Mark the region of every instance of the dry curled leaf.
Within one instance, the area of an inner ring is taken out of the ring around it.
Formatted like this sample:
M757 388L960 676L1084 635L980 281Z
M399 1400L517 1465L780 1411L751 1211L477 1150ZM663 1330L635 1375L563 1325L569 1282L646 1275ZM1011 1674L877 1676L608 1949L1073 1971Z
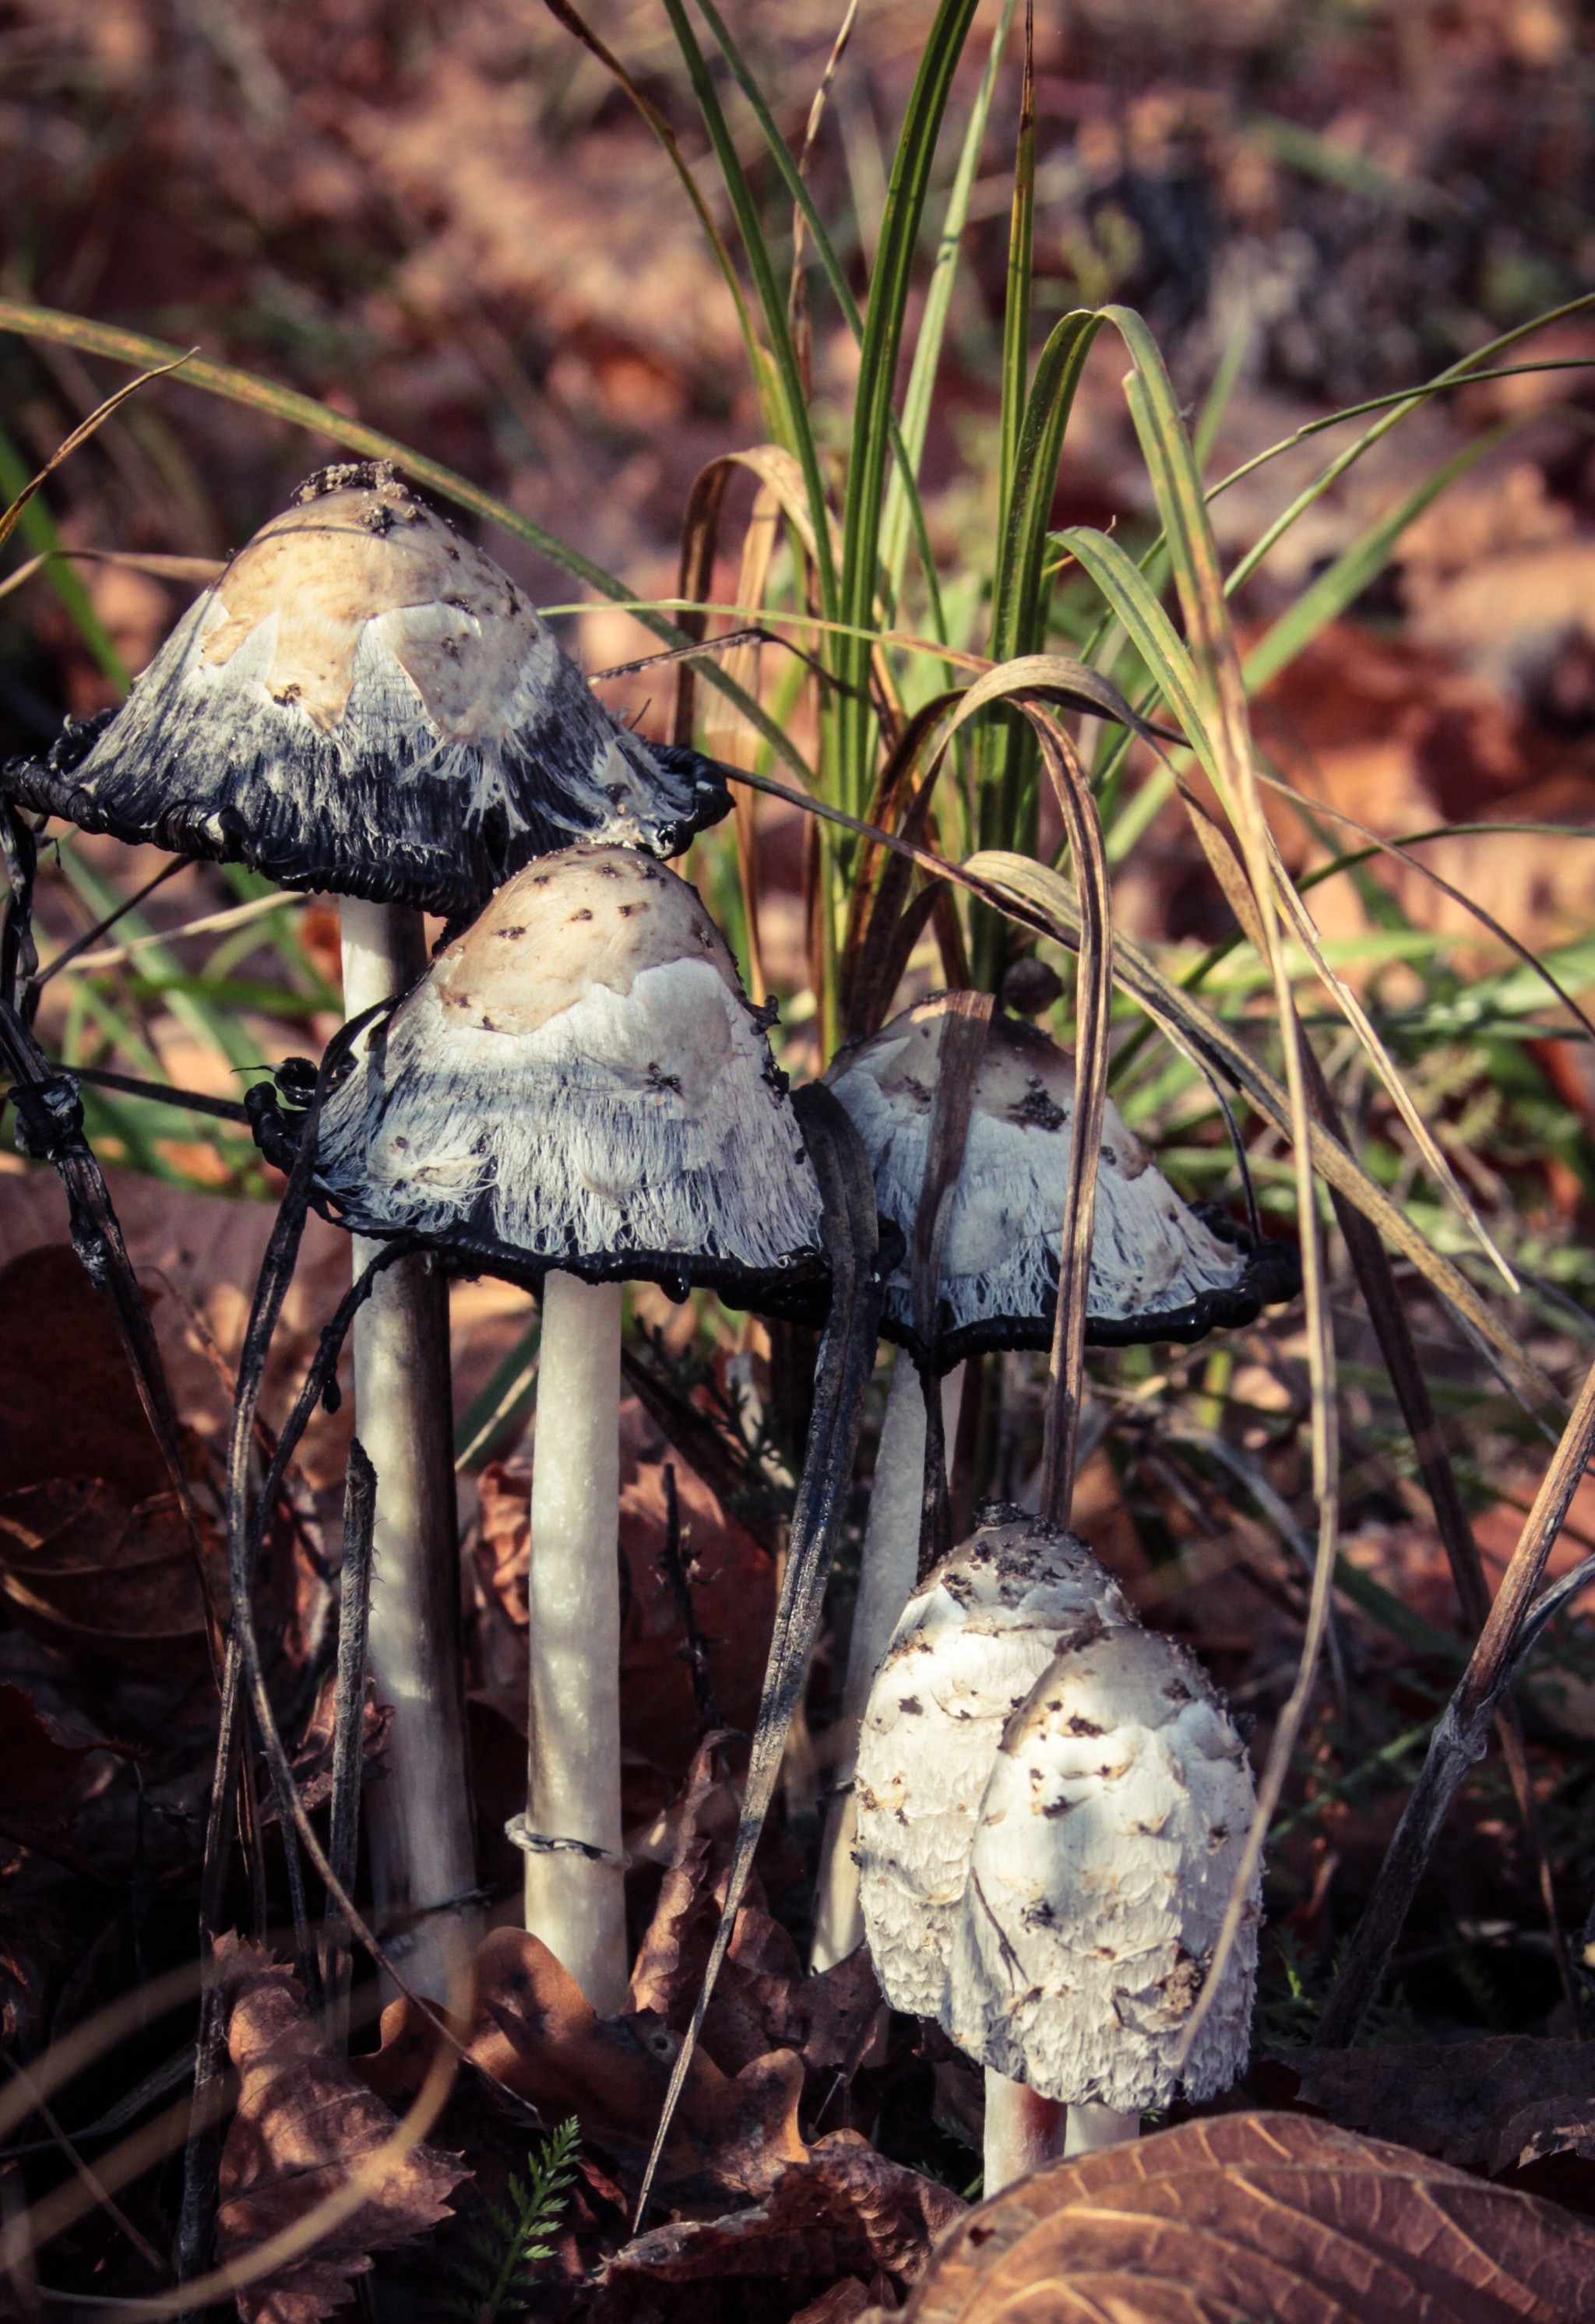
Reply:
M188 1529L175 1493L158 1492L131 1507L99 1477L60 1477L0 1496L0 1591L16 1624L63 1652L152 1677L202 1665L205 1653L204 1599ZM212 1600L225 1609L227 1602L226 1566L219 1541L202 1516L200 1532Z
M712 2221L681 2221L637 2236L609 2264L596 2315L599 2324L625 2324L646 2316L671 2324L701 2324L722 2312L712 2286L730 2293L727 2315L744 2312L751 2283L760 2278L774 2283L797 2307L823 2296L837 2303L819 2314L844 2318L861 2313L868 2300L846 2292L838 2278L873 2284L880 2275L899 2289L913 2281L924 2267L933 2239L964 2207L946 2188L877 2153L857 2133L843 2131L818 2141L807 2159L788 2164L761 2204Z
M1595 2115L1595 2044L1513 2035L1481 2041L1295 2052L1285 2061L1298 2077L1297 2098L1347 2129L1376 2133L1465 2170L1493 2173L1515 2166L1516 2150L1499 2160L1504 2128L1525 2108L1544 2104L1557 2107L1565 2114Z
M299 1980L261 1950L230 1935L217 1942L217 1960L237 1975L228 2034L229 2053L242 2082L237 2109L228 2130L221 2164L217 2241L223 2262L238 2262L346 2183L351 2168L391 2140L399 2126L394 2114L330 2047L309 2012ZM405 2242L451 2215L447 2195L468 2174L461 2163L422 2144L400 2158L362 2206L306 2254L238 2293L243 2324L317 2324L349 2298L354 2279L370 2269L373 2253Z
M636 2177L650 2145L679 2039L653 2011L628 2012L601 2020L552 1952L530 1932L506 1927L492 1933L475 1955L472 2015L456 2027L472 2060L549 2122L577 2115L584 2131ZM759 2057L731 2076L700 2050L693 2064L663 2162L659 2186L675 2203L705 2205L765 2192L786 2163L807 2157L797 2124L803 2078L801 2060L787 2050ZM382 2046L373 2057L355 2062L371 2089L393 2098L418 2087L432 2055L432 2030L404 2000L383 2012Z
M790 1934L764 1910L756 1880L741 1911L702 2030L702 2047L719 2067L732 2074L775 2049L797 2050L808 2077L850 2076L868 2043L882 1998L865 1946L820 1976L807 1976ZM722 1736L710 1736L702 1743L668 1820L673 1830L672 1852L650 1923L640 1948L631 1983L633 2006L657 2011L673 2030L682 2032L691 2017L724 1899L725 1877L739 1814L739 1796L727 1774Z
M1277 2319L1301 2324L1566 2324L1589 2312L1595 2275L1595 2227L1551 2204L1479 2180L1399 2146L1362 2138L1300 2116L1257 2113L1204 2118L1139 2142L1043 2169L968 2215L939 2247L908 2305L914 2324L1234 2324L1237 2318Z

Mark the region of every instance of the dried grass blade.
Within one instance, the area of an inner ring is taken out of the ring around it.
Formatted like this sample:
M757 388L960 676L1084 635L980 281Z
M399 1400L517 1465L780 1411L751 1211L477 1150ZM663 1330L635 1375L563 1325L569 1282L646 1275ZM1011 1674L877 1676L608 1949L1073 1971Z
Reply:
M27 505L54 472L124 402L150 382L178 370L199 352L197 347L146 371L127 383L103 401L69 433L51 456L0 515L0 548L8 540Z
M1315 2047L1341 2047L1352 2043L1382 1978L1451 1803L1480 1752L1493 1709L1511 1678L1520 1651L1560 1599L1554 1591L1537 1609L1534 1595L1595 1446L1595 1370L1592 1367L1540 1487L1470 1663L1432 1736L1426 1760L1393 1839L1313 2040Z

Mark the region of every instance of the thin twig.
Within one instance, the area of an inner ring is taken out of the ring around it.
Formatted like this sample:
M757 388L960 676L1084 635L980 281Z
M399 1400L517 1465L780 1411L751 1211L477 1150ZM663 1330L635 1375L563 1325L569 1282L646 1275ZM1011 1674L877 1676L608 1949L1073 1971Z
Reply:
M159 2277L170 2275L169 2265L116 2202L66 2132L23 2064L8 2056L5 2060L14 2077L28 2090L37 2112L80 2181L93 2194L95 2200Z
M345 1494L344 1542L335 1702L328 1858L341 1887L352 1892L356 1874L365 1697L365 1670L376 1489L375 1471L357 1437L350 1444ZM346 2049L351 1964L348 1925L335 1896L328 1895L324 1924L325 1983L328 2036L338 2050Z
M926 1419L918 1572L921 1581L952 1549L952 1515L947 1486L944 1420L934 1359L941 1275L994 1004L992 995L965 991L948 994L937 1044L936 1077L910 1258L912 1314Z
M155 890L189 866L189 859L180 857L170 862L117 907L75 939L53 960L29 979L32 993L37 994L51 979L92 948L109 930Z
M1332 2048L1351 2045L1378 1988L1446 1814L1465 1777L1484 1750L1489 1722L1527 1640L1538 1632L1551 1602L1560 1603L1564 1583L1536 1603L1535 1595L1547 1560L1595 1445L1595 1371L1592 1367L1544 1480L1464 1674L1432 1735L1425 1763L1393 1839L1313 2040L1314 2046Z
M697 1714L699 1741L725 1724L714 1692L706 1645L696 1618L682 1533L675 1467L667 1462L663 1468L666 1516L665 1537L658 1563L668 1581L684 1628L685 1641L682 1651L688 1666Z

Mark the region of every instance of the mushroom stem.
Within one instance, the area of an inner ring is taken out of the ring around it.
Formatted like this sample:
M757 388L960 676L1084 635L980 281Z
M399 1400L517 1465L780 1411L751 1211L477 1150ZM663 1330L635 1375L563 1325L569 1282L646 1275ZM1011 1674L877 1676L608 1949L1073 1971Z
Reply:
M382 1272L354 1323L353 1349L356 1425L377 1476L367 1660L377 1701L392 1705L385 1778L368 1794L366 1819L376 1920L410 1982L426 1997L444 2002L455 1989L477 1934L474 1823L466 1732L451 1411L447 1285L430 1257L418 1252ZM351 1017L407 986L426 966L425 922L418 910L344 898L339 907L346 1013ZM382 1246L355 1237L353 1264L356 1277Z
M1065 2151L1065 2116L1072 2119L1074 2112L987 2067L984 2076L985 2096L983 2199L988 2199L1043 2164L1058 2159ZM1093 2108L1085 2111L1100 2114L1107 2109Z
M858 1739L872 1683L915 1583L918 1562L927 1417L918 1374L909 1355L899 1351L894 1361L872 1483L839 1727L842 1748L833 1763L834 1796L828 1811L820 1862L811 1969L818 1974L846 1957L865 1939L856 1858L856 1806L853 1789ZM964 1371L960 1364L941 1383L945 1441L955 1440Z
M591 1285L553 1270L544 1280L530 1515L529 1748L525 1884L525 1924L555 1953L601 2016L625 2006L628 1988L620 1784L619 1423L622 1294L619 1284Z
M1132 2143L1140 2136L1140 2111L1122 2112L1100 2103L1073 2103L1067 2108L1067 2122L1063 2153L1067 2157L1091 2153L1123 2143Z

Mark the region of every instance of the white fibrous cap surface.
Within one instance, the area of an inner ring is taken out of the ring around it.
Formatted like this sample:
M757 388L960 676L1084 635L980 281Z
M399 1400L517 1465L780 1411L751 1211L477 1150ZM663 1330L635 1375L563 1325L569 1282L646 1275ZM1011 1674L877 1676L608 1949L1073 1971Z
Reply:
M509 881L466 933L447 947L387 1024L364 1037L350 1076L331 1093L323 1119L318 1176L351 1212L381 1226L438 1236L468 1225L535 1259L678 1253L726 1259L745 1269L775 1269L817 1247L821 1204L816 1179L761 1026L744 998L731 954L692 888L651 858L624 848L581 847L541 861Z
M991 1025L952 1213L940 1285L942 1329L954 1332L988 1320L1041 1317L1056 1289L1074 1092L1073 1063L1065 1052L1030 1024L998 1015ZM1245 1273L1245 1255L1221 1241L1181 1201L1109 1101L1102 1141L1089 1311L1092 1317L1117 1321L1178 1310L1206 1292L1234 1286ZM912 1239L925 1169L945 998L941 996L904 1011L874 1037L843 1053L826 1078L860 1131L871 1158L880 1211ZM896 1323L912 1322L908 1260L888 1284L888 1312Z
M1179 2085L1194 2099L1227 2089L1247 2064L1260 1920L1260 1873L1245 1919L1183 2073L1176 2068L1180 2040L1205 1979L1256 1800L1249 1761L1222 1698L1190 1652L1163 1634L1120 1628L1058 1654L1010 1721L990 1771L955 1932L942 2024L974 2059L1056 2100L1134 2111L1166 2104Z
M980 1527L933 1572L909 1600L871 1689L861 1734L854 1780L861 1896L871 1951L884 1994L894 2007L916 2015L935 2015L941 2010L951 1944L981 1802L1006 1721L1061 1646L1136 1619L1116 1582L1079 1539L1014 1511Z

